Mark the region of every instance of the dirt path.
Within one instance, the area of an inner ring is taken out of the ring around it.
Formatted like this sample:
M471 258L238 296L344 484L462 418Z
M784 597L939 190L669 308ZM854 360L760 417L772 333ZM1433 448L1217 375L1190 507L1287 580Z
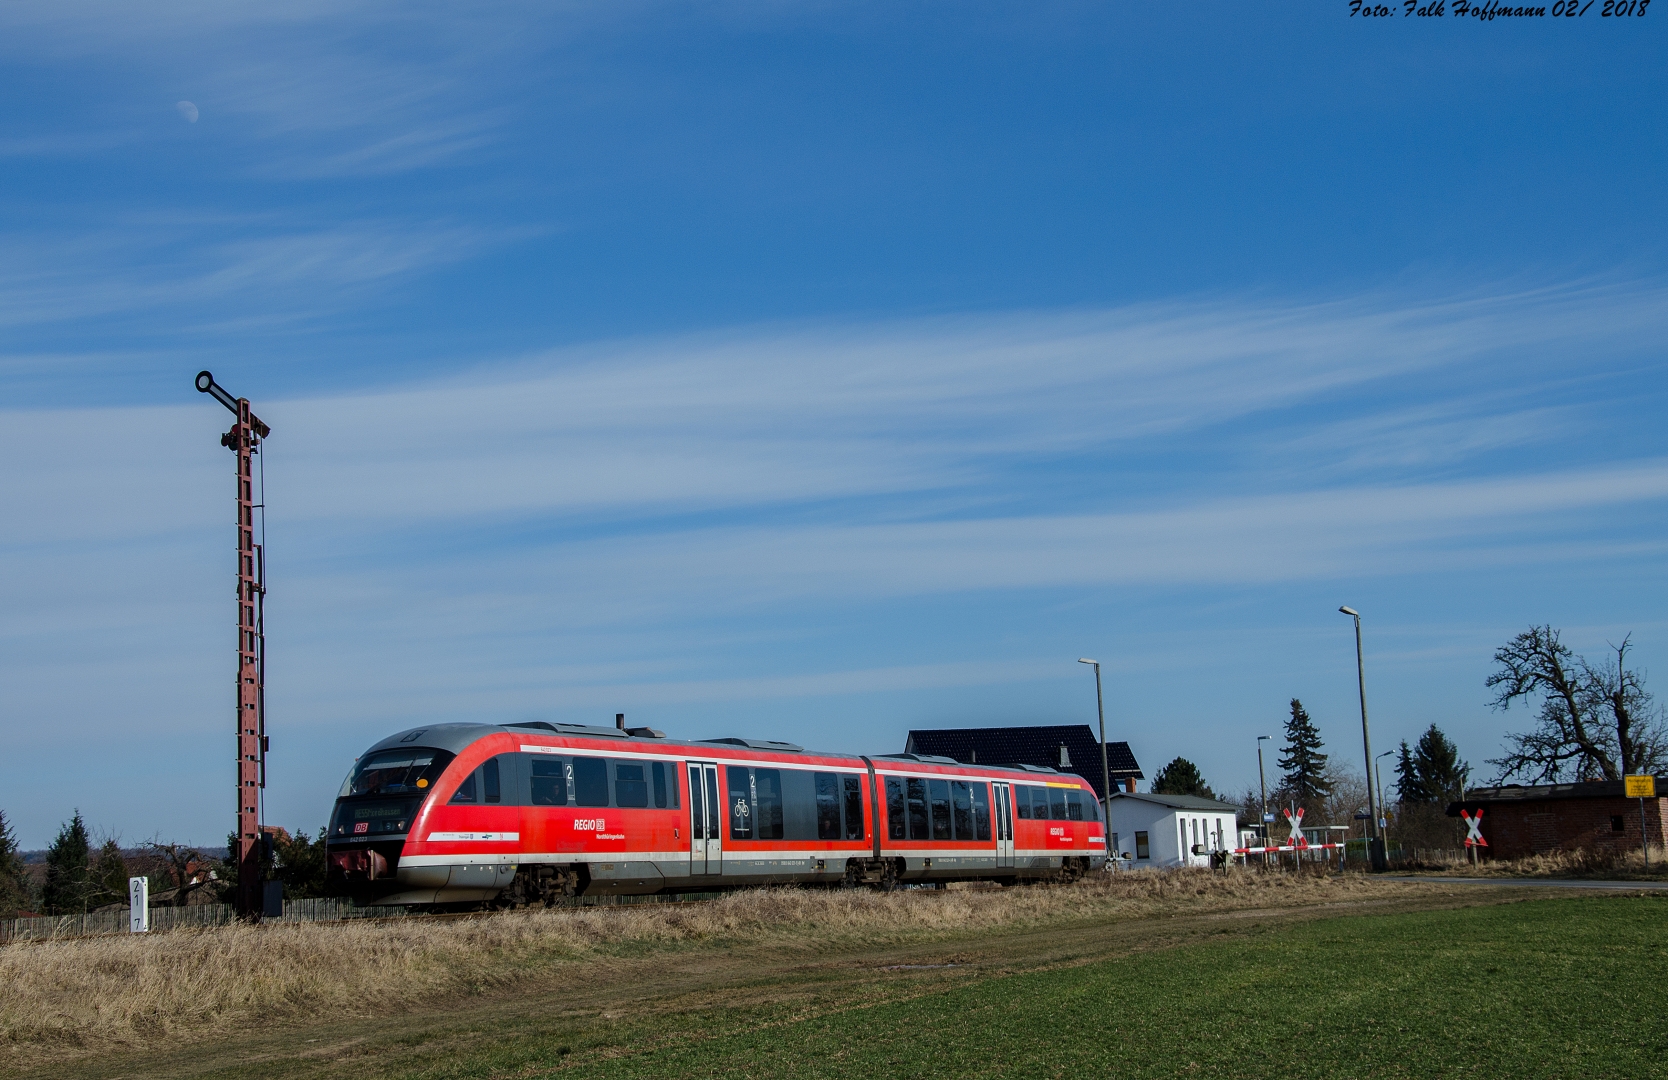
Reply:
M232 1040L223 1035L160 1048L68 1056L9 1074L18 1077L208 1080L223 1077L303 1077L533 1076L568 1062L594 1061L670 1039L688 1040L934 993L956 983L1017 972L1086 964L1141 951L1171 948L1217 937L1271 933L1292 921L1498 904L1536 896L1520 888L1489 890L1440 882L1420 897L1086 923L974 935L900 947L827 952L758 946L665 952L627 959L600 959L560 971L561 986L540 979L515 990L467 997L391 1013L380 1019L318 1017L314 1023L251 1032ZM488 1071L454 1072L450 1065L461 1060L494 1061Z
M1668 890L1668 881L1637 880L1527 878L1398 875L1387 876L1382 880L1429 884L1449 884L1539 888L1618 890L1627 891L1657 891Z

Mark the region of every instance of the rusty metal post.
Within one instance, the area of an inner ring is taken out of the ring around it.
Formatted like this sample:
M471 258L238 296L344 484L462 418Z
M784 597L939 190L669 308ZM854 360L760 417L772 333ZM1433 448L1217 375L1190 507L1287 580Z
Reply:
M261 824L262 792L265 786L265 755L268 744L264 728L264 552L256 537L254 509L265 507L255 501L254 456L270 429L252 413L248 399L232 399L205 370L197 375L197 390L211 394L234 413L235 423L220 441L236 455L238 641L236 741L237 778L235 847L228 853L238 867L237 913L244 918L259 918L263 909L261 870Z

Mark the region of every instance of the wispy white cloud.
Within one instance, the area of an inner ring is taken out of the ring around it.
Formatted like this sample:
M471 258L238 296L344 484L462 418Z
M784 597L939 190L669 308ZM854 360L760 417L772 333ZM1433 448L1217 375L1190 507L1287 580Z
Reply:
M526 232L515 230L497 232L445 222L348 221L312 229L293 221L282 224L265 217L174 216L167 220L133 220L114 223L105 231L75 236L15 233L7 237L7 253L0 267L0 325L18 327L170 313L169 330L174 333L245 318L277 323L316 318L362 298L366 290L464 259Z
M1577 405L1519 406L1516 400L1494 392L1466 400L1433 403L1330 423L1288 438L1275 440L1270 452L1315 468L1317 462L1331 461L1328 471L1358 472L1367 469L1417 469L1465 461L1480 454L1540 444L1576 433L1591 421L1587 409Z
M505 119L503 100L551 75L531 61L543 51L609 15L586 6L503 4L465 10L438 4L294 4L275 9L246 4L169 3L142 7L85 0L54 5L7 5L0 13L0 51L38 62L45 56L67 70L83 65L102 79L127 83L130 93L155 92L159 111L183 93L200 106L202 130L246 146L252 172L296 176L384 173L440 164L492 143ZM13 139L13 152L33 156L86 151L82 142L38 135ZM136 130L144 127L142 108L128 110Z
M1368 456L1377 464L1386 439L1452 460L1550 422L1544 413L1486 412L1486 401L1457 418L1442 403L1374 410L1359 394L1421 373L1469 366L1527 372L1558 361L1571 342L1628 356L1668 324L1668 292L1644 288L1516 294L1450 304L1357 302L1259 308L1239 302L916 322L876 327L830 326L638 341L545 354L444 381L338 397L261 402L261 413L276 430L266 451L285 520L358 534L415 523L500 527L509 522L628 524L667 514L777 514L844 499L847 522L1009 513L985 504L1023 499L1029 484L1014 471L1088 452L1102 453L1320 400L1352 400L1352 437L1381 442ZM12 413L0 434L0 450L26 461L55 446L38 468L0 481L0 493L41 510L27 517L83 536L102 527L97 517L51 505L51 495L106 467L98 447L58 446L49 432L94 428L165 455L170 472L187 456L179 433L207 422L184 405L169 408ZM252 240L199 279L207 295L282 289L290 282L372 282L467 245L470 237L391 238L375 231L341 230L299 240ZM1325 469L1262 480L1270 497L1300 497L1304 489L1351 482L1337 471L1339 425L1279 426L1274 444ZM126 519L131 527L167 530L180 516L164 497ZM1173 499L1208 499L1217 470L1206 469ZM179 487L158 473L158 489Z
M287 433L279 449L293 473L298 516L334 518L352 510L410 520L575 513L657 513L967 488L1002 468L1187 431L1348 392L1409 373L1483 363L1505 363L1524 371L1574 339L1627 352L1668 326L1668 291L1541 292L1448 304L1392 304L1383 299L1275 309L1225 303L915 323L876 328L816 328L714 339L674 339L554 354L461 380L347 398L276 403L269 414ZM1450 452L1497 443L1514 420L1482 416L1467 421L1469 437L1450 431ZM1434 453L1428 430L1417 437Z

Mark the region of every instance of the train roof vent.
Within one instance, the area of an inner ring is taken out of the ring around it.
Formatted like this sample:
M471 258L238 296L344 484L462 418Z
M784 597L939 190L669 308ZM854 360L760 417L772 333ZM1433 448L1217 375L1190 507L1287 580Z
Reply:
M948 764L959 765L963 763L953 758L945 756L908 753L875 756L880 758L906 760L928 763Z
M720 738L699 741L704 744L718 744L742 746L753 749L783 752L804 752L804 748L798 745L784 742L736 738Z
M649 727L635 727L625 729L627 735L632 737L656 739L666 739L666 734L662 731Z
M1019 764L1017 765L1011 765L1006 767L1019 769L1030 772L1046 773L1055 774L1060 770L1050 767L1046 767L1029 764Z
M544 730L553 734L591 737L624 738L628 737L626 732L615 728L586 725L529 721L507 724L502 726L512 728L528 728Z

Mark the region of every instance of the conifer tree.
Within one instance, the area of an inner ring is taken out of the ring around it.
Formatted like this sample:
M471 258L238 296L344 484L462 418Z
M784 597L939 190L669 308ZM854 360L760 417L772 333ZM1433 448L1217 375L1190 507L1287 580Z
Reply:
M1398 803L1407 804L1423 801L1415 797L1415 793L1421 790L1421 786L1413 759L1411 749L1406 739L1402 739L1399 744L1397 762L1395 768L1397 780Z
M1397 766L1399 795L1402 802L1430 803L1458 798L1460 790L1468 781L1470 766L1459 759L1457 746L1432 723L1412 749L1403 739Z
M1157 773L1151 785L1151 793L1185 795L1209 799L1215 798L1214 794L1203 778L1197 765L1181 757L1177 757Z
M126 902L128 898L128 868L117 840L111 838L103 844L91 872L90 907L97 907L120 902Z
M1299 699L1293 698L1290 704L1291 714L1285 725L1286 743L1278 763L1283 772L1283 796L1312 812L1332 790L1332 782L1326 777L1327 755L1320 753L1323 744L1317 729Z
M90 842L84 822L77 809L71 821L64 825L48 851L46 877L42 893L43 908L47 914L59 915L85 912L89 899L90 869L89 864Z
M18 912L28 907L31 893L24 865L14 833L2 810L0 813L0 918L15 917Z

